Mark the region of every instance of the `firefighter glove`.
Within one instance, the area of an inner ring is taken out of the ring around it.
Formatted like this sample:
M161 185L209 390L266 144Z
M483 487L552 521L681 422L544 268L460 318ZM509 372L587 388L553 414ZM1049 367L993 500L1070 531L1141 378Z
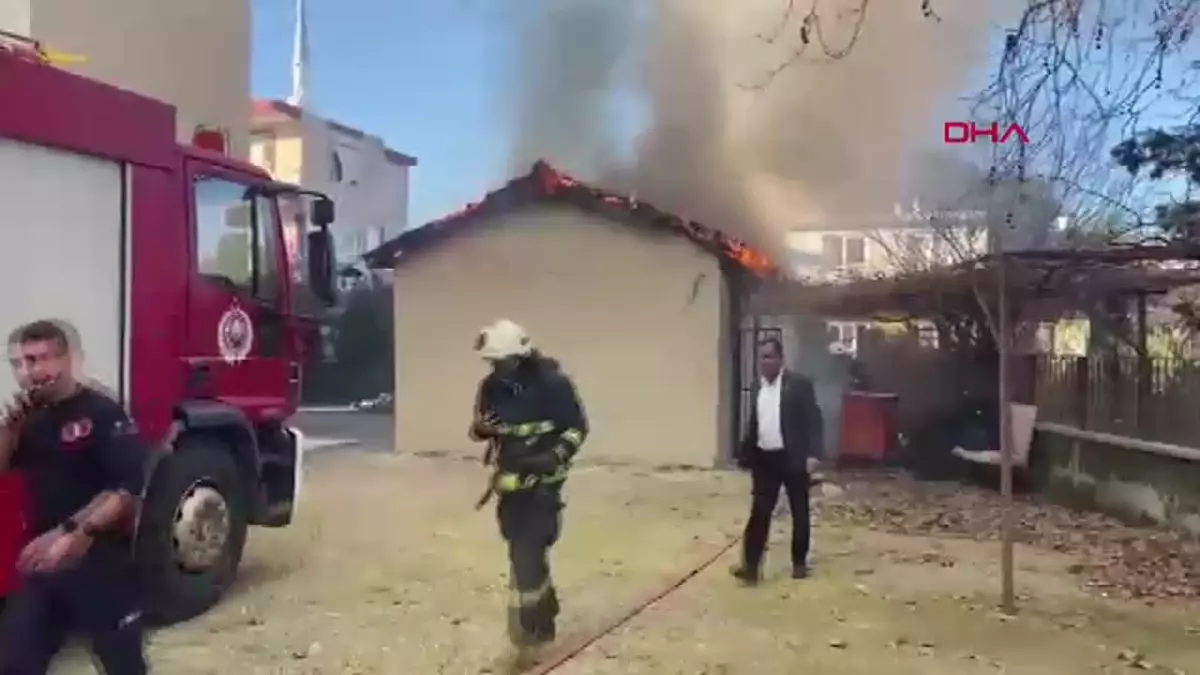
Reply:
M496 492L502 493L513 492L528 489L534 487L538 484L539 480L538 476L532 475L523 475L519 473L511 472L503 472L497 474L494 480L494 488Z
M497 492L511 492L517 490L520 484L520 475L513 473L498 473L495 478L495 488Z
M471 431L472 435L478 438L491 438L499 435L499 431L501 424L499 419L494 412L487 412L476 416L472 424Z

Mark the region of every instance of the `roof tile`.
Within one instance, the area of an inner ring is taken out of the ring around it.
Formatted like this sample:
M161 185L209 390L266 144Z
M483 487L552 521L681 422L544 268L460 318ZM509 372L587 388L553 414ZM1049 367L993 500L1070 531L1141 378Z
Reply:
M660 210L632 195L624 195L596 188L559 171L544 161L537 161L529 174L511 180L503 187L453 213L406 232L384 243L364 256L369 265L376 268L389 268L402 256L407 257L434 246L452 235L481 222L485 216L539 201L571 204L585 211L598 212L607 216L649 226L673 230L719 258L762 277L776 276L779 270L766 254L743 241L720 231Z

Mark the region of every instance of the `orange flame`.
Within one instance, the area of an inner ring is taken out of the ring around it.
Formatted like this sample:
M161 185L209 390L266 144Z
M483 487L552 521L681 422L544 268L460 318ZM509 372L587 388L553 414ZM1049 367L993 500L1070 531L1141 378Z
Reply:
M686 235L698 242L719 245L730 259L760 277L773 276L778 269L765 253L751 247L744 242L685 218L670 217L672 225L684 231ZM547 195L554 195L560 190L583 186L582 182L555 169L543 161L538 161L533 168L533 177L541 191ZM592 190L604 203L622 205L632 210L638 207L638 202L635 196L625 196L598 190Z

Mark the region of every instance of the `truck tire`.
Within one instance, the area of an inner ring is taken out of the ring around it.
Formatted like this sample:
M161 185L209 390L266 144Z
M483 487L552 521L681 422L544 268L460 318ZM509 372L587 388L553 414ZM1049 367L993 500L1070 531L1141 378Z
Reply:
M135 549L135 555L144 580L147 601L146 616L153 623L161 625L181 622L199 615L217 603L234 579L245 545L249 515L248 490L228 447L218 435L191 435L180 438L173 452L163 456L153 471L143 502Z

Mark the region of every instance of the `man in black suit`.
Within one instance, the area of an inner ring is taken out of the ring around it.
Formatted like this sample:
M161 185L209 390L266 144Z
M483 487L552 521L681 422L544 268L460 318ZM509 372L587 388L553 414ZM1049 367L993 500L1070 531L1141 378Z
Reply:
M736 458L739 466L752 472L752 507L744 532L742 564L731 571L735 577L749 584L758 583L772 517L781 487L786 490L792 517L792 578L802 579L808 576L807 558L810 542L810 522L809 499L810 477L823 446L822 419L811 381L784 368L782 345L777 339L767 339L760 345L759 371L761 378L755 390L755 404L752 408L747 432L740 445Z

